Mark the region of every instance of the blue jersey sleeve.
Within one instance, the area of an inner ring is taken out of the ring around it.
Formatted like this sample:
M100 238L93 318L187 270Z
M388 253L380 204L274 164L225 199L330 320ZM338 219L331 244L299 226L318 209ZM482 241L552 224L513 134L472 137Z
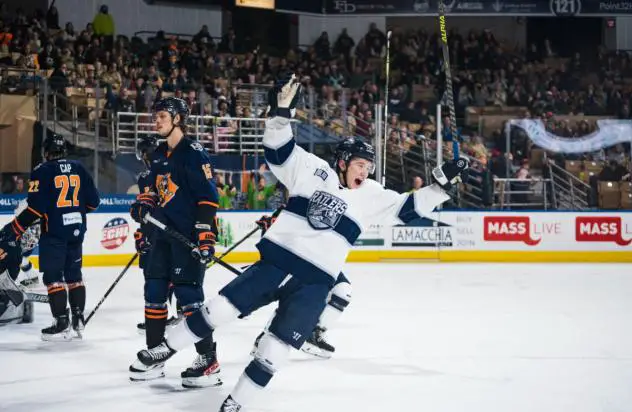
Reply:
M47 213L50 203L50 198L55 195L51 186L52 176L48 173L49 169L40 165L34 169L31 173L29 181L28 196L27 198L28 208L40 217Z
M190 186L190 190L194 201L199 205L207 205L214 208L218 208L219 197L213 174L210 156L203 150L197 150L197 146L202 146L197 143L193 143L192 146L195 149L190 152L189 160L186 165L187 180Z
M82 177L83 189L84 189L81 194L85 203L86 212L91 212L95 210L99 207L100 203L100 197L97 189L92 178L85 168L81 167L82 173L81 172Z

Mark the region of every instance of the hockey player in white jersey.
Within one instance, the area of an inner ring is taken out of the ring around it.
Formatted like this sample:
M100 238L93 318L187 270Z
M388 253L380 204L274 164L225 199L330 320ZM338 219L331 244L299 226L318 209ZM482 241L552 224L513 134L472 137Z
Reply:
M314 329L325 306L327 297L344 264L350 249L363 230L373 222L402 223L430 214L436 207L451 198L446 192L468 166L464 159L445 163L432 171L434 184L409 194L401 194L386 189L368 177L375 169L374 162L347 152L337 162L334 169L323 160L299 147L294 140L290 124L298 99L300 83L294 74L278 82L269 95L270 109L263 140L265 157L270 169L287 188L290 196L287 206L257 245L261 259L220 290L218 295L205 301L201 309L171 329L162 344L154 348L138 352L136 361L148 367L160 367L178 351L210 334L215 329L252 312L268 302L271 293L278 297L279 305L274 318L259 344L255 357L246 368L234 389L221 406L220 412L237 412L254 399L289 358L291 348L299 349ZM365 143L366 153L373 152L373 148Z

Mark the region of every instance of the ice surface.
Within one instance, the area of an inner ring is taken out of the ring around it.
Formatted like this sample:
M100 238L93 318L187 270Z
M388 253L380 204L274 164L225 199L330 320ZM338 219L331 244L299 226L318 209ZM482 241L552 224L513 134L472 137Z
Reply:
M632 410L632 267L628 265L564 265L440 264L352 264L345 270L354 285L354 301L328 337L338 350L331 360L316 360L296 351L289 365L279 372L254 406L242 412L353 412L420 411L443 412L615 412ZM151 383L129 383L127 369L144 342L135 326L143 317L142 274L136 268L126 275L85 330L86 340L67 343L41 342L38 331L51 322L47 305L37 304L35 324L0 327L0 411L111 412L216 411L249 360L253 340L269 318L272 306L216 332L224 387L199 390L182 390L178 374L194 359L193 347L176 355L167 365L167 378ZM85 269L89 313L121 268ZM206 290L211 295L232 276L216 266L207 272Z

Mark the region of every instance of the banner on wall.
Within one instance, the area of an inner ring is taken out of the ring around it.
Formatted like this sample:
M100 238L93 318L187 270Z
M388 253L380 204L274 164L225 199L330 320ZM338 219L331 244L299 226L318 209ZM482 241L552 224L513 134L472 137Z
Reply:
M622 143L632 141L632 122L629 120L618 120L610 119L597 121L597 129L591 134L584 136L570 138L558 136L546 130L544 123L540 120L528 119L515 119L510 121L511 125L522 128L530 139L538 146L546 150L558 153L588 153L593 152Z
M373 224L359 237L349 258L356 261L376 261L382 258L503 261L504 256L511 256L511 262L533 253L547 253L549 257L558 256L560 261L579 261L589 256L596 256L595 261L632 261L632 213L622 212L509 212L497 211L465 212L444 211L433 213L430 219L425 219L406 225ZM87 230L83 249L87 264L124 264L135 251L133 233L139 226L128 215L125 197L112 198L112 208L126 208L121 212L97 212L88 215ZM217 253L221 253L233 245L256 227L254 222L260 217L261 212L227 212L218 212L220 234L218 238ZM231 254L231 258L255 259L258 255L256 245L262 236L257 231ZM0 225L8 224L13 214L3 213L0 217ZM614 256L612 252L625 252Z
M611 17L615 15L632 15L632 1L564 0L512 0L508 1L498 0L444 0L446 14L466 16L575 16L598 16ZM325 13L330 14L352 15L365 14L407 15L414 16L424 15L431 16L438 14L438 0L326 0Z

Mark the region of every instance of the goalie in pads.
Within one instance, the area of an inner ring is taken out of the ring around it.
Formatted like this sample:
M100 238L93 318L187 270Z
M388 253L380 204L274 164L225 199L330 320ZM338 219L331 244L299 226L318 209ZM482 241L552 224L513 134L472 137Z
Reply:
M339 159L334 170L323 160L299 147L294 140L290 124L299 96L300 82L293 74L278 82L269 95L270 109L263 140L265 158L272 172L288 189L290 196L286 207L257 245L262 258L219 291L219 295L206 300L200 310L171 329L166 339L157 347L137 353L137 361L147 366L163 364L179 350L210 335L214 330L234 320L248 315L268 303L271 293L278 298L279 305L274 318L259 344L254 358L246 368L234 389L221 406L220 412L237 412L254 399L288 360L291 349L300 349L317 325L329 294L346 260L349 250L365 228L375 221L405 223L431 213L436 207L451 198L446 192L467 167L467 162L461 159L439 165L434 184L409 194L401 194L386 189L367 176L375 170L374 162L351 154L345 159ZM365 145L367 152L374 149L369 145Z
M5 240L0 240L0 326L17 323L31 323L33 320L33 302L27 301L26 296L21 287L17 285L15 281L18 277L20 272L20 265L22 258L22 250L19 243Z

